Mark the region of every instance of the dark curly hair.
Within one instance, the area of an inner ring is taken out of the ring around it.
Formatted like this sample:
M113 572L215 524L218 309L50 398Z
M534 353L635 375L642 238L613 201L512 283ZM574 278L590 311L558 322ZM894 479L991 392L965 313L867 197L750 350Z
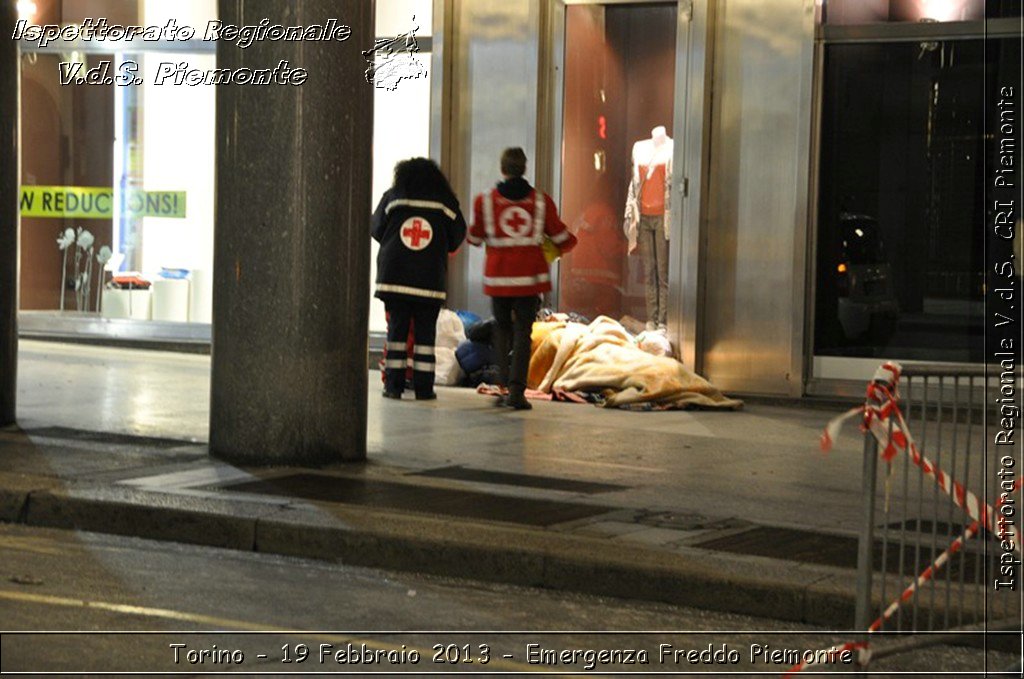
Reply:
M400 161L395 165L394 173L393 188L403 195L412 196L430 196L442 198L454 197L454 193L447 179L436 163L431 159L420 157Z

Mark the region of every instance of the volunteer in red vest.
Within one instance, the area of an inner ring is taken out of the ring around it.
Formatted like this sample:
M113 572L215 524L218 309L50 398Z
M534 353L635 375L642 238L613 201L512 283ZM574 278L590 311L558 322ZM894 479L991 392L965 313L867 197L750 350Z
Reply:
M484 292L492 298L492 309L496 320L495 347L501 384L509 389L507 398L499 397L498 404L521 410L532 408L524 396L530 357L532 325L539 307L539 295L551 290L550 271L542 247L546 237L564 253L575 247L576 239L559 218L554 202L548 195L532 187L524 178L527 158L522 148L509 148L503 152L500 163L503 180L491 191L475 197L473 222L466 240L473 245L486 245L486 260L484 276Z
M372 237L380 243L377 261L376 296L384 302L388 318L388 327L384 361L385 369L384 398L400 399L405 388L407 365L413 367L413 385L417 400L434 400L436 324L440 309L446 298L447 257L460 246L465 237L466 224L458 203L443 173L433 161L425 158L414 158L397 163L394 173L394 184L383 196L373 216ZM413 328L414 344L411 357L406 346L411 322Z

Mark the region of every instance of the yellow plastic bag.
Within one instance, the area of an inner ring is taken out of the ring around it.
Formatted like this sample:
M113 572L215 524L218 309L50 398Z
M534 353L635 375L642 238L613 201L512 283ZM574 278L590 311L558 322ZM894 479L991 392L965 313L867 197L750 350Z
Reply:
M559 248L549 237L545 236L542 245L544 256L548 264L551 264L561 256L561 252Z

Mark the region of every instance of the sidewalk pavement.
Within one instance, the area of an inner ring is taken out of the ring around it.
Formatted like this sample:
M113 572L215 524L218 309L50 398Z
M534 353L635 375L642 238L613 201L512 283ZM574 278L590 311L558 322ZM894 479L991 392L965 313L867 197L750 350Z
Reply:
M375 374L369 384L368 463L315 470L237 468L208 456L209 357L23 341L19 366L19 426L0 431L0 521L117 534L339 561L345 563L664 602L849 629L853 621L854 574L850 563L827 565L815 556L821 547L855 539L860 511L861 439L848 435L826 457L816 447L823 424L838 411L805 405L749 405L741 412L626 412L576 404L536 402L530 413L493 408L490 399L465 389L440 389L436 402L383 400ZM778 558L781 540L802 559Z

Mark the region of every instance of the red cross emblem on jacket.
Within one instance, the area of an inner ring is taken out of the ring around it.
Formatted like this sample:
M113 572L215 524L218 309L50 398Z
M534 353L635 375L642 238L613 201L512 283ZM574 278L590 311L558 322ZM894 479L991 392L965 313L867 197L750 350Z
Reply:
M499 224L502 231L510 237L523 237L528 235L533 229L533 221L527 211L521 207L515 205L511 205L502 212Z
M425 219L421 217L411 217L403 223L400 231L401 239L404 245L410 249L416 251L422 250L430 244L433 234L433 230L429 222Z
M490 192L477 196L474 205L474 222L467 235L467 241L474 245L487 244L484 277L484 293L490 296L503 297L536 295L551 290L550 270L542 249L543 239L548 238L565 253L576 244L576 240L559 217L553 201L544 193L534 189L522 200L507 199L495 188Z

